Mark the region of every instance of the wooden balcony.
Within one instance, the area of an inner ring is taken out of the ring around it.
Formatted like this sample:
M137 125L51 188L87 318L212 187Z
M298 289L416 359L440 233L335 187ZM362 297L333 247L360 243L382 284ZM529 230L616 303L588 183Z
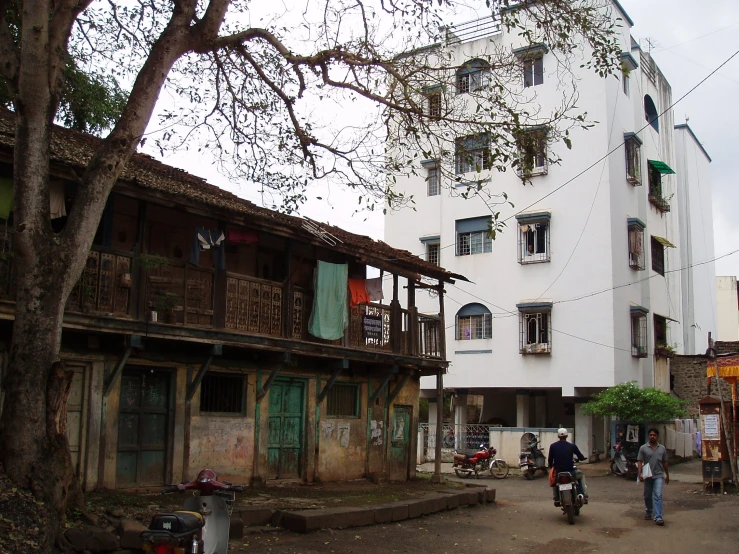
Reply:
M386 304L361 304L350 308L349 323L343 339L327 341L312 336L307 329L313 302L313 292L290 283L275 282L230 272L217 273L214 269L198 268L178 260L170 260L148 269L138 268L133 253L95 247L88 256L87 266L67 302L67 312L92 317L105 317L158 324L164 327L210 329L245 335L265 336L384 353L433 359L443 359L441 320L438 316L420 314L413 308L406 310ZM12 299L13 288L11 264L12 256L0 258L0 275L7 299Z

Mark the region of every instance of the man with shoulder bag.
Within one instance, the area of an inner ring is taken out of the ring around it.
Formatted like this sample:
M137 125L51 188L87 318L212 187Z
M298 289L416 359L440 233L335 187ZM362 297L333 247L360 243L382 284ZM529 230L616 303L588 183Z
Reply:
M637 457L638 465L638 480L644 483L644 498L646 511L645 520L653 519L658 526L664 526L662 509L663 501L663 485L669 483L669 468L666 448L658 442L659 432L656 428L650 428L648 432L648 443L641 446Z

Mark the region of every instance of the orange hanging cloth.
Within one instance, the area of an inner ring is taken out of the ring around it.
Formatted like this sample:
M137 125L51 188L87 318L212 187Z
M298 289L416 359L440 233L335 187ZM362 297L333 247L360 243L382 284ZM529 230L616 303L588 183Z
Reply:
M366 289L366 279L354 279L348 278L348 284L350 292L350 307L353 307L359 304L366 304L370 303L370 299Z

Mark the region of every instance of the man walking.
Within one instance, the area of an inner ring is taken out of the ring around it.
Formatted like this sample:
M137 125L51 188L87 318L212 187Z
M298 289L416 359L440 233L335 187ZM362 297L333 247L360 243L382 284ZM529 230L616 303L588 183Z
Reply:
M664 526L662 508L663 500L662 496L664 484L669 484L669 470L667 452L664 446L658 443L659 431L655 428L650 428L648 432L648 443L641 446L637 457L639 481L644 482L644 498L646 510L645 520L653 519L658 526ZM648 476L644 476L645 470Z
M557 473L562 472L568 472L573 473L579 484L580 491L584 496L584 503L588 504L587 490L585 486L583 473L579 470L575 470L573 460L576 456L579 462L585 460L585 458L577 446L572 443L567 442L568 432L564 427L557 430L559 440L550 446L548 456L548 467L554 468ZM553 492L555 507L560 505L557 486L553 486Z

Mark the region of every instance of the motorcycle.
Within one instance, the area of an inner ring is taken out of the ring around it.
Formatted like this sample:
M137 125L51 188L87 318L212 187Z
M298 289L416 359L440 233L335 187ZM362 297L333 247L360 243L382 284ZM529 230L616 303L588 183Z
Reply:
M541 472L547 475L546 460L542 449L538 448L538 438L530 442L526 450L522 451L519 457L519 462L520 468L524 477L529 480L534 478L537 470L543 471Z
M494 458L497 451L493 446L486 448L482 443L478 451L453 451L453 467L457 476L466 478L471 476L474 473L476 477L483 471L488 470L492 476L498 479L505 478L509 472L509 468L507 464L504 460Z
M243 492L244 487L225 482L219 482L216 473L209 469L203 469L194 481L177 485L168 485L162 489L162 494L193 491L193 495L184 500L183 511L155 514L147 530L140 534L143 541L143 550L157 554L225 554L228 550L231 511L236 492Z
M574 516L579 515L584 503L584 496L579 490L579 486L574 472L558 472L555 481L555 485L558 489L558 497L562 511L566 514L569 524L573 525L575 522Z
M612 474L616 476L631 477L635 477L637 474L637 464L635 460L627 458L627 457L624 451L624 444L622 440L614 445L614 456L611 461L610 468Z

